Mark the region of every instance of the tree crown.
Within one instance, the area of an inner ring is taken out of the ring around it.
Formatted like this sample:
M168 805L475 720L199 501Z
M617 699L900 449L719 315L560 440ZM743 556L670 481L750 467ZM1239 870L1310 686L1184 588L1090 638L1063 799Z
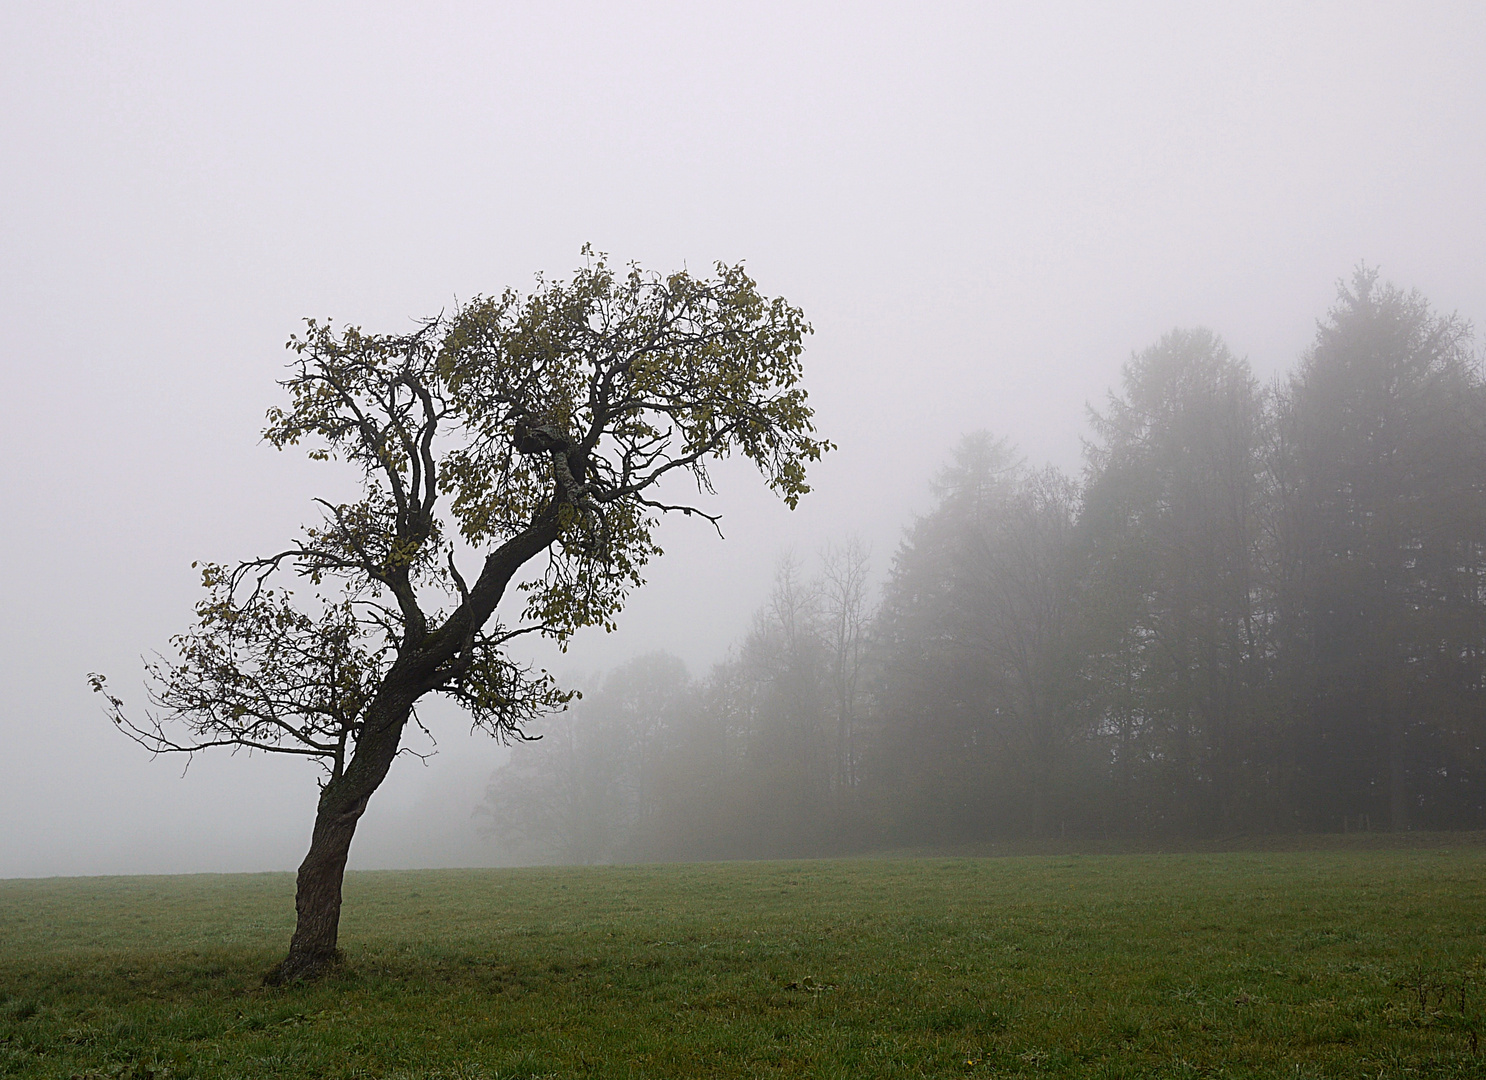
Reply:
M158 719L136 728L110 697L113 717L155 750L191 750L223 742L321 756L335 773L367 707L394 680L412 700L430 691L453 695L471 709L478 724L510 737L536 712L568 700L543 673L531 675L508 660L505 647L515 635L536 632L564 641L583 625L609 628L653 555L658 517L673 511L720 520L671 482L687 478L698 495L713 492L709 464L740 451L791 508L808 489L805 467L832 447L814 434L813 414L799 380L807 324L800 308L763 296L741 266L717 265L714 277L618 270L585 247L586 264L566 281L539 280L535 290L477 297L400 335L375 334L312 319L290 341L289 402L270 410L264 437L278 449L305 443L311 459L347 461L359 470L360 493L352 502L319 500L322 518L280 553L207 572L197 625L174 642L180 659L153 666L155 704L193 733L185 742L166 736ZM294 572L317 590L307 612L268 579L281 571ZM493 617L513 580L526 599L510 627ZM305 656L348 658L307 690ZM467 580L458 567L473 552L482 564ZM522 568L545 554L536 574Z

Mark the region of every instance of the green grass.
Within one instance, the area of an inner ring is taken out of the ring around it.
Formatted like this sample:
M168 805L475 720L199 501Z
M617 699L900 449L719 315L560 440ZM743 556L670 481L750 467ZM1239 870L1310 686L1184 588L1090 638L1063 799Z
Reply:
M268 990L260 978L280 956L292 924L292 879L283 875L0 881L0 1077L764 1077L1047 1076L1486 1077L1486 850L1370 850L753 863L609 868L351 874L341 937L348 958L333 977L314 985Z

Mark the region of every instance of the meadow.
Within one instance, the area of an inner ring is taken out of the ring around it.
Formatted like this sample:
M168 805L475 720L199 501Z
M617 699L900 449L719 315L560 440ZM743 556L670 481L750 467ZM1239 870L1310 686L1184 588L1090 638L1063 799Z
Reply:
M308 985L266 989L261 977L281 955L292 926L292 878L285 874L0 881L0 1076L86 1078L294 1077L363 1078L712 1077L1357 1077L1486 1076L1486 848L1439 838L1437 846L1373 850L895 859L349 874L342 931L345 960L330 978Z

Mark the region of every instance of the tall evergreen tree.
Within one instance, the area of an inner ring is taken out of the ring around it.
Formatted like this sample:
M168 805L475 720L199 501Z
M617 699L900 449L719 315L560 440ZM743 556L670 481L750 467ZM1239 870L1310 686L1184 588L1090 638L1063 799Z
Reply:
M1255 606L1262 401L1249 367L1208 330L1175 330L1125 365L1121 394L1111 394L1106 409L1091 416L1098 440L1089 447L1089 486L1084 526L1105 594L1106 638L1117 643L1103 668L1111 684L1110 708L1121 710L1119 754L1143 756L1157 785L1147 794L1159 816L1191 822L1194 811L1212 827L1231 828L1242 819L1252 738L1249 692L1257 680L1262 620ZM1127 735L1139 731L1139 745Z
M1338 815L1365 813L1397 830L1411 828L1422 815L1431 821L1479 820L1480 798L1471 787L1483 778L1472 769L1480 722L1486 562L1486 443L1483 439L1482 384L1464 322L1434 313L1422 296L1378 283L1375 270L1358 269L1280 398L1276 469L1283 498L1286 553L1283 655L1291 699L1295 704L1296 799L1311 827L1331 827Z

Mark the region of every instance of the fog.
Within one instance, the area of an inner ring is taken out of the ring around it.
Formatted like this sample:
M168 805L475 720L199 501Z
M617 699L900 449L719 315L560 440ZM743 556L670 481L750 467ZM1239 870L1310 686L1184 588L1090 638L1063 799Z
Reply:
M1256 4L1210 12L1188 4L902 5L752 5L732 13L695 5L257 5L230 13L199 5L9 4L0 15L0 219L5 388L0 673L0 876L288 869L304 854L317 790L311 765L244 754L154 760L110 727L85 679L100 670L127 700L142 700L140 661L189 625L200 559L229 561L277 549L346 476L260 442L264 410L279 402L285 340L307 315L397 332L466 298L575 269L583 243L659 271L744 260L764 291L803 306L813 326L805 372L820 431L840 447L811 473L812 493L791 513L735 462L717 471L725 541L695 519L666 522L660 558L613 633L582 632L552 664L578 684L637 655L666 649L700 676L747 633L785 551L810 559L829 541L860 537L880 580L908 523L934 505L929 482L967 432L988 428L1034 461L1079 471L1089 402L1101 402L1127 359L1175 326L1210 326L1264 381L1293 367L1358 262L1468 318L1486 313L1484 10L1477 4ZM446 707L426 713L439 752L425 764L400 759L358 830L352 867L482 864L499 857L472 813L504 752Z

